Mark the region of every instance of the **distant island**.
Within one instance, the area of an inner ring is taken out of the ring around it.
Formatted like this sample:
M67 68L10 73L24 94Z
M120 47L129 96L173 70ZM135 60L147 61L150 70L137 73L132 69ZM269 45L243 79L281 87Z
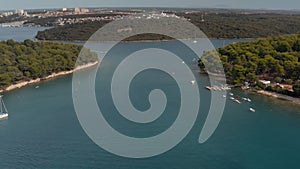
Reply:
M76 61L78 56L80 52L85 52L87 57L80 60L77 64L82 66L97 62L97 54L81 46L69 44L63 44L51 42L34 42L30 40L26 40L23 42L16 42L12 40L7 40L9 41L0 42L0 91L6 90L8 88L15 88L10 86L14 85L19 86L24 86L18 83L25 84L31 81L40 81L40 79L45 79L57 76L65 72L65 73L72 72L75 68Z
M200 69L213 73L220 73L218 68L217 57L220 57L227 77L228 83L232 84L243 85L258 90L265 90L279 93L291 96L300 97L300 34L294 34L296 35L282 36L271 36L267 38L258 40L251 42L244 42L232 44L214 51L206 51L199 63Z
M176 11L178 12L169 12L168 15L175 15L186 19L198 27L210 38L228 38L232 39L249 38L259 38L271 36L276 36L286 34L292 34L299 33L300 27L300 14L272 13L256 13L254 12L250 13L237 11L223 12L218 13L218 11L188 12ZM71 24L53 25L55 27L42 31L38 32L36 38L40 40L76 41L86 41L90 36L107 23L113 21L113 16L111 20L94 21L88 20L78 23ZM141 37L135 37L126 40L130 41L153 40L169 40L172 38L161 35L156 35L155 38L151 35L144 35ZM36 23L50 23L48 22L44 22L45 18L40 22L36 21ZM81 15L77 17L87 17L90 15ZM54 17L51 22L56 22ZM270 26L275 25L277 26Z

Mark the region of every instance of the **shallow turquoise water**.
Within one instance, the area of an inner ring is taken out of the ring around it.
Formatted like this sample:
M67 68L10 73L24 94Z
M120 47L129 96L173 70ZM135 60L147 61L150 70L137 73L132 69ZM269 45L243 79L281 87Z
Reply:
M237 95L250 97L253 103L244 103L240 105L228 100L222 120L214 135L205 144L198 144L198 139L210 102L210 93L202 87L209 84L207 76L197 74L196 64L188 63L195 68L194 72L200 85L201 101L200 114L193 128L189 134L180 144L170 151L155 157L144 159L129 159L116 156L105 151L93 143L84 132L77 119L72 100L72 76L70 75L39 84L40 88L36 90L34 85L7 93L4 98L11 116L6 120L0 121L0 168L89 168L120 169L131 169L140 168L149 169L158 168L165 169L169 168L176 169L193 169L197 168L202 169L211 168L226 169L295 168L299 168L300 137L299 133L300 125L300 107L287 102L252 94L237 90L231 91ZM107 113L105 116L117 130L126 134L140 137L144 137L158 133L170 126L176 117L176 110L178 106L178 87L168 78L162 72L149 71L143 73L133 81L132 100L136 107L143 110L149 106L145 100L140 98L146 98L149 85L162 87L168 96L170 104L165 115L156 122L141 128L127 122L117 116L117 112ZM109 96L103 94L103 90L100 88L96 90L98 101L105 105L103 110L113 110L113 106L109 101ZM121 49L129 49L137 47L131 44L122 44ZM164 42L156 46L171 47L173 42ZM248 110L250 106L255 108L258 112L252 113ZM82 74L83 79L87 77L89 70L85 70ZM104 63L109 65L113 63L114 59L121 59L117 57ZM100 73L98 78L109 79ZM137 46L150 45L148 43L142 43ZM96 85L101 82L97 81Z
M300 136L299 135L300 119L299 108L288 103L256 95L250 95L253 101L252 105L256 108L257 113L249 113L247 104L238 105L229 100L222 120L214 136L207 142L201 145L197 143L198 137L204 117L200 115L196 125L186 139L174 149L162 155L148 159L135 160L117 157L104 151L93 143L82 130L77 119L73 108L71 94L71 75L45 83L40 84L40 89L36 89L32 86L6 94L5 99L7 106L11 113L8 120L0 121L0 136L1 140L0 149L1 162L0 167L5 168L54 168L172 168L285 168L299 168L298 157ZM142 132L137 128L132 127L128 132L132 134ZM151 131L161 127L165 127L165 124L158 124L147 130ZM247 95L236 90L236 93L242 95ZM202 93L209 94L204 89Z

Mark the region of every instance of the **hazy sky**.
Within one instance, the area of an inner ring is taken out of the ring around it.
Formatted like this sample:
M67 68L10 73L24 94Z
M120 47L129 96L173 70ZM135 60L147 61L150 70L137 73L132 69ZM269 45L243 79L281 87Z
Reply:
M26 9L49 8L75 7L183 7L181 8L190 7L200 8L203 7L231 8L240 8L263 9L300 9L300 0L0 0L0 10L15 9L20 9L18 8Z

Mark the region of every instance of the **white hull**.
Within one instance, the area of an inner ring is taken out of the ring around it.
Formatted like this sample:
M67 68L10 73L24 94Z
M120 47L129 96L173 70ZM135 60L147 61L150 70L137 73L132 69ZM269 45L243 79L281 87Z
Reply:
M0 114L0 119L3 119L8 117L8 114Z
M240 104L242 103L238 100L236 99L233 101L239 104Z
M196 83L195 79L194 81L193 79L190 83L193 85Z

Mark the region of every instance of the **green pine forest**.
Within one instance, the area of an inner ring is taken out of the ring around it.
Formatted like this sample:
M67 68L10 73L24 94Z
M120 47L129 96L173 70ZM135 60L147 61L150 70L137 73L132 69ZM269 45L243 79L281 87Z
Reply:
M243 14L235 12L225 13L210 13L203 15L203 12L193 13L188 14L180 12L175 14L180 17L185 18L199 28L210 38L228 38L232 39L247 38L264 38L270 36L277 36L287 34L294 34L299 33L300 23L300 14L283 14L271 13ZM75 40L80 41L85 41L96 31L110 21L99 21L95 22L87 21L87 22L54 27L43 31L38 32L36 38L40 40L50 40L73 41ZM140 37L136 36L130 39L126 39L129 41L150 40L160 40L171 39L162 35L153 37L151 34ZM33 23L37 24L44 25L50 25L44 23L50 23L55 21L53 17L53 20L48 19ZM204 20L202 20L202 14Z
M222 63L229 83L232 84L243 84L248 81L254 88L260 89L264 87L259 83L258 84L259 79L269 80L273 82L293 85L294 92L283 89L278 89L271 86L267 87L266 90L274 91L293 96L300 96L300 34L293 34L295 35L277 36L271 36L267 38L261 39L251 42L242 42L229 45L216 51L206 51L199 62L200 68L209 72L215 73L219 73L219 67L217 63L217 57L220 57Z
M10 85L15 84L21 81L25 81L39 78L43 78L54 73L64 71L73 70L75 66L77 58L81 50L83 52L87 52L87 56L91 56L85 58L80 61L79 65L83 65L97 60L97 54L81 46L69 44L63 44L51 42L34 42L30 40L26 40L23 42L16 42L12 40L0 42L0 89L4 89Z

